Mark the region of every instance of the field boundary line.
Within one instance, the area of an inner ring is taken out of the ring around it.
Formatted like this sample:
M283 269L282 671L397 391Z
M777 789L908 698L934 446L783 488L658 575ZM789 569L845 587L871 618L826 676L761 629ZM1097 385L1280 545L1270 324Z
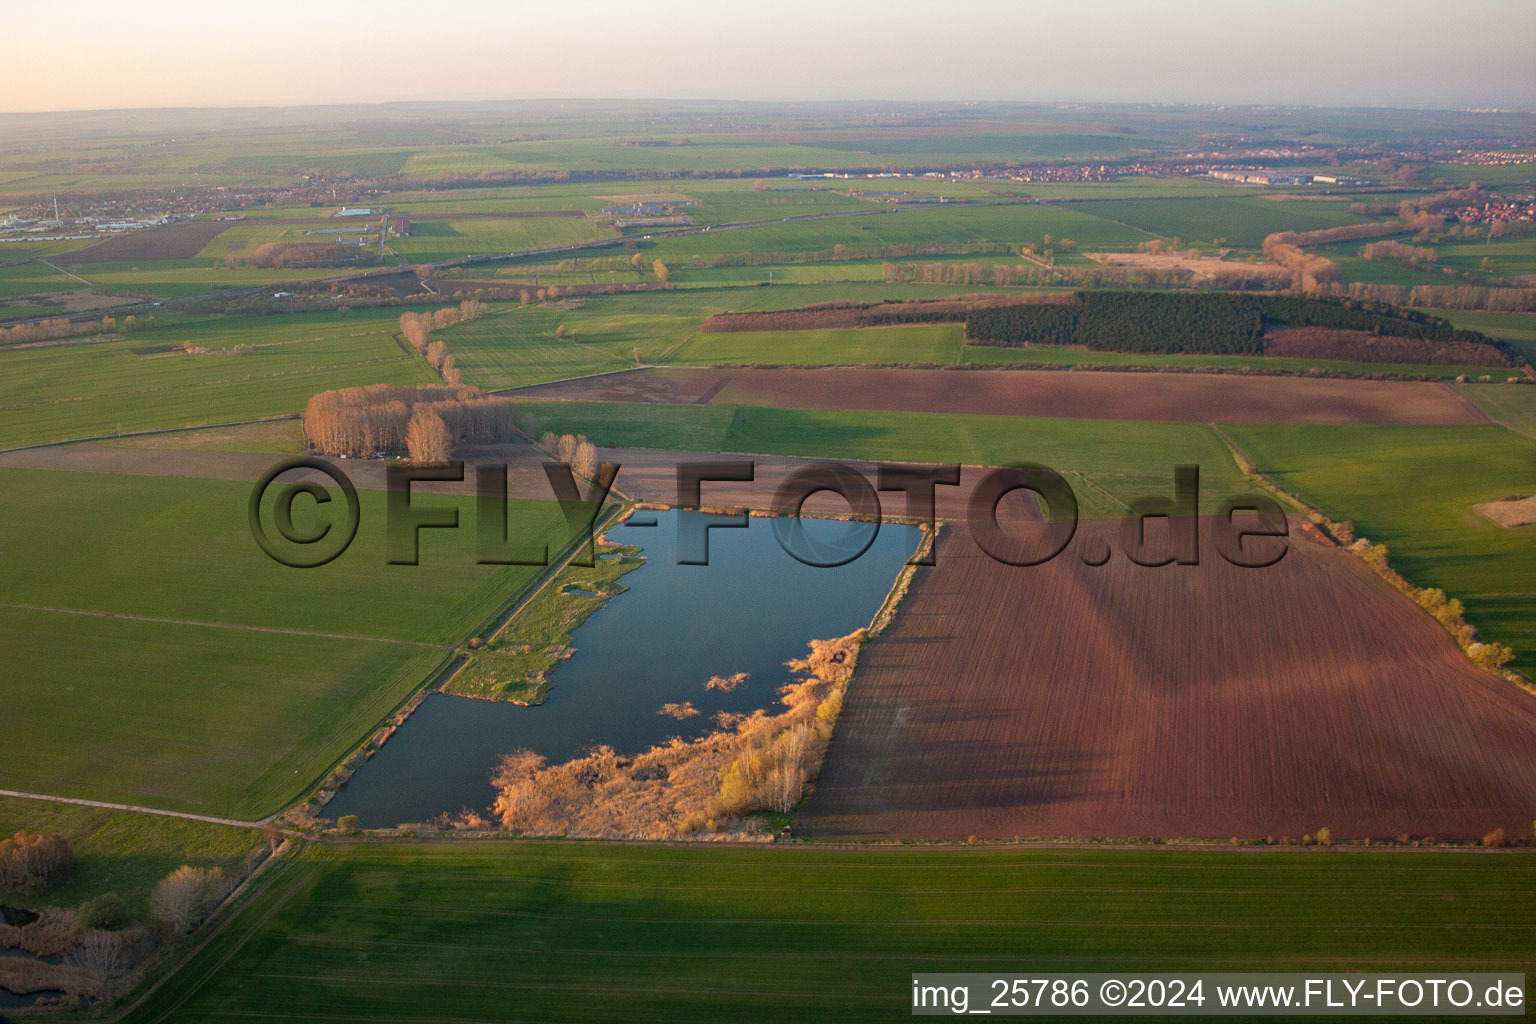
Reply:
M621 368L548 381L519 385L487 392L492 395L504 395L535 388L601 377L650 369L660 369L660 365L652 364L645 364L633 366L625 366Z
M249 829L260 829L269 819L258 821L248 821L120 803L8 790L0 790L0 797L26 799L153 815Z
M39 262L53 270L81 282L89 287L95 287L94 283L76 274L56 265L46 258L39 256Z
M53 607L7 602L0 602L0 608L164 624L169 624L228 630L254 632L421 647L446 651L454 649L454 645L351 634L346 634L202 621Z

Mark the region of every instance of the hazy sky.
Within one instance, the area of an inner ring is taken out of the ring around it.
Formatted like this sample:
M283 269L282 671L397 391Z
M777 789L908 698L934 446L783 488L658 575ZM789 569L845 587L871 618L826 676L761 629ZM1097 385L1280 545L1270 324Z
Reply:
M256 4L218 0L4 0L0 111L183 105L275 105L359 101L568 97L772 99L891 99L1142 100L1249 103L1536 108L1536 0L1220 0L963 0L954 4L905 0L713 0L527 0L427 2L420 0L262 0Z

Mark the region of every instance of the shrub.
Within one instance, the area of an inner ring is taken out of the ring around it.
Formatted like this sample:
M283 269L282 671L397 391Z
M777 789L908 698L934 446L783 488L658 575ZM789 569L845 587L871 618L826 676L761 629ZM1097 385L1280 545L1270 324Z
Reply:
M729 814L738 814L745 810L750 804L754 796L753 787L747 778L739 759L732 762L728 768L722 773L719 797L723 810Z
M1325 826L1318 829L1315 837L1318 845L1323 846L1331 846L1332 837L1330 828Z
M1504 828L1498 828L1483 836L1481 841L1483 846L1487 848L1504 848L1507 844L1507 838Z
M70 842L63 835L53 834L46 836L19 831L10 838L0 842L0 889L42 890L54 885L67 875L73 864L73 854Z
M90 930L114 930L122 927L128 922L128 909L124 900L115 893L106 893L82 904L77 912L77 918L82 928Z

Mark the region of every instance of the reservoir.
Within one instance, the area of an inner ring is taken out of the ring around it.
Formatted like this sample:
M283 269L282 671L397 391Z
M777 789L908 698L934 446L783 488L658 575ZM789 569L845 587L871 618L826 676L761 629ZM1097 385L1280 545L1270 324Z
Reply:
M383 748L364 764L323 810L329 819L355 813L365 829L421 822L468 807L484 813L495 798L489 775L501 755L528 748L556 764L605 744L621 755L635 754L674 737L693 739L714 730L716 713L747 713L776 705L778 688L793 677L784 662L805 656L809 640L843 636L868 625L921 539L917 527L883 524L865 551L851 562L831 568L805 564L783 550L770 519L750 518L747 527L708 530L709 565L678 565L679 527L690 525L684 517L720 522L695 512L643 511L609 530L609 540L643 547L646 564L620 579L630 589L613 597L573 632L574 655L550 672L551 694L544 704L531 707L434 693L428 696ZM799 550L815 550L821 562L835 561L827 552L856 552L868 537L872 524L806 518ZM709 688L710 678L748 674L742 685Z

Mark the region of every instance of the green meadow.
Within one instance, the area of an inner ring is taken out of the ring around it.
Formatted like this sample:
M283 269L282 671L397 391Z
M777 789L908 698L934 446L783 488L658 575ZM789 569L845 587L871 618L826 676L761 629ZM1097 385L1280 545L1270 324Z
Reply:
M529 403L527 407L539 419L541 429L586 434L598 445L828 458L1000 466L1023 461L1042 463L1068 476L1085 517L1119 516L1136 497L1171 493L1175 465L1196 464L1202 469L1202 503L1214 511L1223 498L1246 488L1226 447L1211 428L1199 425L1088 420L925 413L784 409L721 405L676 405L581 402Z
M1277 200L1256 194L1234 196L1091 201L1082 204L1083 211L1164 237L1178 237L1188 241L1214 242L1223 238L1226 245L1257 249L1268 234L1288 230L1302 231L1367 222L1370 218L1349 213L1347 200Z
M398 309L358 310L345 319L333 312L221 318L200 323L138 331L121 340L0 351L0 447L143 430L221 422L301 412L311 395L332 388L378 383L429 384L441 381L423 359L394 342ZM187 343L216 351L189 355L182 347ZM252 345L249 354L226 352L238 345Z
M422 531L420 566L388 565L383 492L360 490L361 526L350 549L318 569L292 569L266 558L252 537L245 516L251 483L40 470L0 469L0 518L8 528L0 566L8 587L0 609L0 641L6 651L7 742L0 746L0 774L8 788L239 817L260 817L298 796L444 662L458 644L532 584L543 569L475 565L472 500L418 495L416 504L459 507L461 529ZM508 514L515 534L561 541L566 528L554 502L516 501ZM296 515L302 529L317 515L300 505Z
M791 363L795 364L858 365L871 363L980 364L1040 364L1050 366L1157 366L1328 372L1366 375L1383 373L1441 378L1489 373L1488 367L1356 362L1339 360L1197 354L1155 354L1090 350L1085 348L1038 345L1015 347L965 345L963 324L931 324L921 325L788 331L697 333L666 356L664 362L701 365Z
M442 1019L461 1021L887 1020L910 1013L912 972L1166 972L1190 969L1233 971L1521 971L1536 948L1536 876L1525 857L1376 853L774 847L492 843L324 844L277 864L217 936L127 1019L139 1024L277 1015L287 1020Z

